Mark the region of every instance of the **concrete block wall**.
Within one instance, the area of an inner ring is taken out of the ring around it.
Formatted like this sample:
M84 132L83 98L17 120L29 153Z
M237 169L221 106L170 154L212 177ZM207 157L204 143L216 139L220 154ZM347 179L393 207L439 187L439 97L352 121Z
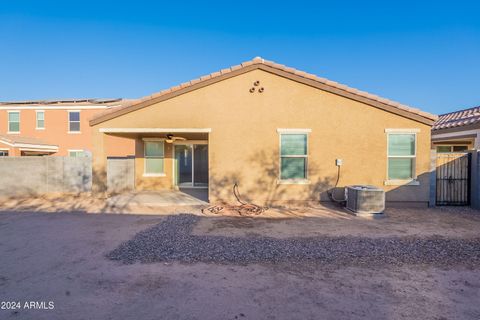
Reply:
M54 192L90 192L92 187L92 160L88 157L75 158L69 157L2 157L0 160L0 196L31 195L42 194Z
M135 188L135 158L131 157L113 157L107 159L107 193L118 193L126 191L133 191Z

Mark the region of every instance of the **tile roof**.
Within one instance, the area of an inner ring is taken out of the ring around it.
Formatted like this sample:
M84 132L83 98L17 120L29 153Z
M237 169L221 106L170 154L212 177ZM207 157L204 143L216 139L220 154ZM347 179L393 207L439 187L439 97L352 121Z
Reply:
M480 106L470 108L457 111L445 114L440 115L438 119L432 128L432 130L437 130L449 128L458 127L464 126L480 122Z
M9 145L13 145L14 147L19 144L26 145L39 145L51 147L58 147L57 145L53 145L36 138L28 137L17 135L1 135L0 133L0 142L3 142Z
M247 67L256 65L260 66L264 65L290 74L299 77L317 82L339 90L389 106L399 110L414 114L432 121L437 120L438 116L402 104L398 102L387 99L362 91L347 86L321 77L280 64L266 60L260 57L255 57L254 59L242 63L201 77L181 84L124 104L120 107L97 114L91 121L91 125L101 122L103 118L112 113L116 113L120 111L147 101L180 91L198 84L205 81L217 78L235 71L243 69Z

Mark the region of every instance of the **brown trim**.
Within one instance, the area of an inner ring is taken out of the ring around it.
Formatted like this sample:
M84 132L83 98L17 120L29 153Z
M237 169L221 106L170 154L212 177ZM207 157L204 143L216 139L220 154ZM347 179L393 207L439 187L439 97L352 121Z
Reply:
M451 145L470 145L474 142L472 141L466 141L462 140L458 141L449 140L446 140L442 141L436 141L432 142L434 146Z
M254 70L259 69L297 82L337 95L366 104L394 114L432 126L435 121L417 114L388 105L375 100L360 96L355 94L320 82L315 80L306 78L268 65L257 63L240 68L208 79L202 80L196 83L172 92L166 93L160 96L149 99L127 107L118 109L102 115L90 120L90 127L120 116L149 106L178 96L207 86L245 73Z
M464 135L455 136L447 137L434 137L436 136L432 135L432 140L433 142L438 141L450 141L458 139L467 139L472 138L474 139L478 136L475 134L468 134Z
M480 129L480 122L470 124L461 126L449 127L450 128L433 129L432 131L432 135L443 134L445 133L458 132L470 130Z

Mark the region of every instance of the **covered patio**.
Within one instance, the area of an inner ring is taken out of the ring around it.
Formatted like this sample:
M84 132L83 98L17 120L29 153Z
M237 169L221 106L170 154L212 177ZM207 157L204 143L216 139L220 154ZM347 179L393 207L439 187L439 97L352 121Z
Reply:
M206 128L102 128L98 131L104 135L104 149L107 155L115 154L119 140L134 142L127 157L107 156L106 174L108 183L107 188L109 193L134 192L134 196L129 193L118 197L111 201L131 201L159 203L166 206L170 203L202 204L208 200L209 170L209 153L208 142L210 129ZM117 143L109 143L115 139Z

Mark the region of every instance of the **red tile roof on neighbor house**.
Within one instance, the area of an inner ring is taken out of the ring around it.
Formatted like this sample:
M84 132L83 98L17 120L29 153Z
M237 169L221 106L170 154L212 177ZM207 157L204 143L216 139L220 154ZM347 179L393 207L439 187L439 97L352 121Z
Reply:
M181 84L148 96L138 99L114 109L103 112L95 116L89 123L94 125L148 105L148 101L158 102L157 100L161 101L163 97L166 99L191 90L196 86L201 87L204 82L210 82L216 79L220 81L229 75L233 76L240 73L243 70L247 72L255 68L261 69L264 66L269 68L273 71L280 71L292 78L310 80L324 87L333 88L337 94L348 93L350 97L355 97L362 98L361 102L368 103L369 100L372 105L385 107L397 110L401 112L421 117L427 122L431 124L438 118L437 116L399 103L395 101L390 100L362 91L347 86L330 80L270 61L265 60L259 57L257 57L252 60L210 74Z
M457 111L441 115L439 117L432 128L432 130L437 130L449 128L458 127L464 126L476 123L480 123L480 106L470 108Z

